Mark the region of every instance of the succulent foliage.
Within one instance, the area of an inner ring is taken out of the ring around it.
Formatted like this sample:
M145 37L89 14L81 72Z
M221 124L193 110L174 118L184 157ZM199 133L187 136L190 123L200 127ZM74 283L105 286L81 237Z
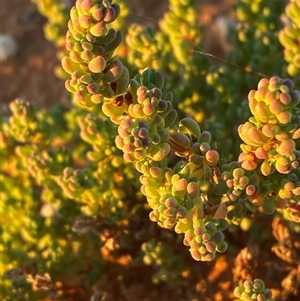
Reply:
M211 261L228 249L230 243L226 239L226 229L234 224L239 225L247 218L254 218L257 213L271 214L278 212L293 225L300 221L300 152L299 148L300 130L299 55L299 0L291 0L285 8L285 0L276 0L268 7L268 1L238 1L235 7L237 22L232 31L232 48L227 55L231 65L212 65L207 56L198 53L202 48L204 29L197 18L197 1L170 1L169 10L158 23L158 29L132 24L123 30L128 7L124 1L100 0L77 0L67 18L66 7L59 1L34 0L42 13L48 16L49 22L45 28L46 36L61 48L61 64L64 71L65 85L75 105L69 110L59 105L49 110L38 110L33 103L18 98L10 104L11 116L1 120L1 164L2 238L1 247L7 280L2 283L5 300L38 300L45 295L50 299L65 296L68 285L75 288L83 285L87 295L91 295L91 287L99 279L112 260L118 261L134 245L140 248L144 264L153 266L155 271L152 278L155 283L163 281L174 283L183 275L184 263L181 257L158 237L150 237L151 231L144 236L131 233L135 221L145 214L160 228L175 232L195 261ZM271 290L266 289L263 280L257 279L253 281L248 280L234 290L234 295L241 300L273 300ZM278 17L285 10L290 21L282 29ZM243 76L231 66L247 66L247 73ZM265 70L270 76L259 74L254 70ZM68 29L64 38L64 27L67 23Z

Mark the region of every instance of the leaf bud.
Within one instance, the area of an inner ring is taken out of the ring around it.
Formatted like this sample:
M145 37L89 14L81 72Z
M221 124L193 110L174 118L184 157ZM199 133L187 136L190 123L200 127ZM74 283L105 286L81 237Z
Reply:
M99 21L103 20L103 13L101 9L95 6L90 10L90 12L95 21L99 22Z
M202 225L203 226L199 226L195 227L194 231L194 235L197 236L202 236L207 233L207 232L206 228Z
M262 174L266 177L270 175L274 172L274 169L270 162L268 160L264 160L262 164L261 165L260 169Z
M292 99L289 93L287 92L285 93L281 93L279 97L279 101L284 105L285 105L285 106L290 104L292 100Z
M159 215L154 212L154 210L150 212L149 215L149 219L153 222L158 222L159 218Z
M90 99L93 104L93 105L91 105L92 107L94 104L98 104L102 102L104 98L103 95L98 93L99 94L96 94L92 95Z
M88 29L89 28L91 24L91 20L89 16L85 15L80 15L78 18L78 22L81 27L85 29Z
M141 160L145 159L147 155L147 151L144 149L135 149L134 152L134 156L137 160Z
M287 139L282 141L277 149L276 149L279 154L283 156L291 156L293 153L296 147L295 141L291 139Z
M160 179L158 178L162 178L164 177L164 173L162 169L160 167L152 166L149 171L152 177L156 178Z
M300 91L296 90L292 90L290 94L291 98L292 102L291 100L290 106L295 107L297 107L300 102Z
M228 188L225 182L221 181L221 182L213 186L213 193L220 196L226 193L228 189Z
M203 131L200 136L199 142L201 143L205 142L209 144L211 141L211 136L210 132L206 131Z
M190 252L191 252L191 256L192 256L194 260L199 261L200 261L202 256L201 256L200 252L196 249L191 249Z
M203 167L204 171L203 175L204 181L209 182L212 180L212 176L213 176L211 167L210 167L207 165L205 163Z
M152 89L151 88L152 95L159 99L162 97L162 93L161 89L160 89L156 87Z
M256 206L259 206L263 204L264 200L264 196L263 196L259 194L254 193L254 194L248 196L248 199L251 203L252 204Z
M146 104L143 108L143 113L148 116L152 116L155 112L155 109L153 105L149 103L150 104Z
M104 104L103 102L102 110L105 115L111 118L116 118L122 115L124 111L124 108L122 107L117 107L105 102Z
M253 161L245 160L244 162L243 160L241 167L245 169L245 170L252 171L256 169L257 167L257 163Z
M186 189L188 193L188 197L192 199L193 199L199 196L200 192L199 185L195 182L192 182L188 183L188 184Z
M271 191L271 184L267 183L263 183L263 184L259 186L259 193L266 196L267 194L268 196Z
M173 184L172 190L172 194L177 197L182 198L186 195L187 187L187 180L185 178L181 178Z
M177 111L173 109L173 110L170 111L165 117L165 127L167 128L172 126L176 120L177 116Z
M105 15L103 19L106 23L110 23L116 20L117 16L116 12L114 8L114 7L111 6L107 8L105 12Z
M173 228L176 224L177 221L176 218L167 218L163 223L164 228L169 229Z
M174 207L170 207L168 208L163 212L165 216L172 217L176 215L177 211L178 210Z
M106 24L104 21L99 21L101 22L98 22L94 24L89 28L89 32L94 36L96 37L100 37L104 35L106 32L107 31Z
M262 206L264 213L269 214L273 214L275 210L275 203L274 199L270 197L265 197L263 201Z
M168 207L176 207L178 204L177 200L175 199L177 198L172 197L168 197L165 201L165 202L164 204Z
M185 206L187 210L191 210L195 205L195 203L193 199L189 198L187 198L185 202Z
M198 141L200 139L201 131L200 127L196 121L190 118L185 118L181 120L180 119L179 126L180 132L189 134L193 135Z
M244 189L244 187L246 187L249 183L250 180L249 179L247 176L244 176L240 178L238 183L241 188Z
M210 151L211 149L210 145L206 142L202 142L199 146L199 148L202 154L205 155L207 151L208 153L209 149Z
M181 219L186 217L187 213L187 209L185 207L181 206L177 209L177 215L176 213L177 218L180 218Z
M92 34L88 33L86 33L85 36L86 40L90 43L94 44L96 40L96 39Z
M295 183L295 187L292 191L293 194L297 196L300 196L300 181L299 181Z
M78 191L81 187L81 185L77 182L69 182L68 184L68 188L73 192L74 192Z
M285 189L280 189L278 192L278 196L282 199L287 199L285 200L290 199L291 199L293 195L294 194L290 191L284 190Z
M176 150L180 151L188 149L191 145L191 143L190 138L185 135L186 134L178 133L179 132L172 134L170 139L168 140L171 142L171 146L173 147L176 152Z
M213 223L215 222L209 221L211 222L207 222L205 225L205 227L207 230L208 231L212 234L214 234L217 230L217 228L215 224Z
M234 178L238 180L242 177L243 177L245 173L244 169L240 168L237 168L233 170L232 174Z
M221 242L217 244L216 250L220 253L222 253L226 251L228 247L228 245L226 241L221 241Z
M292 117L292 116L291 112L287 111L283 111L276 115L276 116L279 122L280 123L285 125L286 124L287 124L291 121Z
M216 166L218 164L219 160L219 153L215 150L208 150L205 154L206 163L210 166Z
M118 80L122 74L123 70L123 65L120 60L115 60L109 67L108 71L105 72L102 78L103 81L106 82L113 82Z
M87 91L91 94L97 94L99 91L99 85L96 83L91 83L87 85Z
M150 149L150 148L152 145L152 139L148 137L147 138L143 138L142 140L142 144L144 148L149 149ZM156 153L154 152L160 150L160 149L161 148L156 148L152 150L152 153Z
M79 106L84 107L90 107L94 106L94 102L93 104L89 96L80 91L76 91L74 94L74 100Z
M148 152L149 157L155 161L160 162L158 161L162 161L165 158L166 154L166 153L161 147L154 145L151 148L149 154Z
M276 160L275 165L275 167L278 172L283 174L287 174L290 173L291 169L292 169L291 167L288 159L284 157L280 157Z
M203 160L202 156L195 154L197 155L192 155L191 160L191 162L195 164L196 166L201 167L203 164Z
M284 111L284 106L280 101L279 99L273 99L269 105L269 109L271 113L276 115L279 114Z
M92 75L86 74L84 75L83 75L79 78L80 82L85 84L89 84L93 82L93 78L90 76ZM73 75L72 76L73 78Z
M105 69L106 65L106 60L101 56L96 56L89 62L88 66L91 71L91 72L95 73L99 73L103 71Z
M217 244L223 241L225 237L222 231L219 230L217 231L214 233L213 232L213 237L215 241Z
M65 71L70 74L72 74L75 70L79 68L79 65L74 62L68 57L64 57L62 60L62 66Z
M117 31L115 29L111 28L109 28L105 35L101 37L102 45L106 45L114 41L117 37Z

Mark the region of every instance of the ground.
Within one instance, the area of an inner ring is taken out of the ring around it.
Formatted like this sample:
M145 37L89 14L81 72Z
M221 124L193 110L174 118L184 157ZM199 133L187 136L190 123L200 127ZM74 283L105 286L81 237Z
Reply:
M43 106L48 107L55 103L66 101L64 83L54 75L53 68L60 63L56 56L56 51L55 46L44 38L43 29L43 25L46 20L38 12L35 4L28 0L11 0L7 1L1 1L0 7L1 33L10 34L16 39L18 46L17 54L2 63L0 72L1 80L1 90L0 94L2 106L2 113L7 113L7 103L18 97L23 97L30 101L34 101ZM144 17L158 19L167 7L167 0L143 1L131 0L132 7L131 12L135 19L146 22ZM202 5L202 10L201 19L204 24L211 25L216 17L221 14L225 15L230 13L230 5L233 0L217 0L212 3L206 0L200 2ZM209 50L211 50L210 39L206 39L209 43Z
M270 246L276 242L275 237L265 245L256 243L256 237L248 238L247 232L236 230L228 233L230 244L234 246L224 254L219 256L216 261L206 263L196 262L191 259L186 263L191 268L181 282L173 288L164 283L157 285L151 284L151 268L141 269L133 266L121 267L127 272L124 282L113 281L120 271L120 265L112 265L106 276L99 285L112 295L114 300L147 301L157 300L164 301L171 300L186 301L221 301L232 300L232 290L239 280L250 275L255 277L264 279L268 287L272 288L275 296L281 295L281 300L299 300L299 288L296 295L287 294L284 296L281 281L295 268L293 264L287 264L273 253ZM54 75L53 68L59 63L54 45L45 39L42 27L46 20L38 12L35 5L29 0L7 0L1 2L0 7L1 33L10 34L16 39L18 46L16 55L1 63L1 89L0 93L1 101L1 114L6 115L8 111L7 104L18 96L37 103L41 107L48 107L55 103L64 103L68 102L63 82ZM200 19L211 29L216 16L232 14L231 5L234 0L202 0ZM131 0L132 7L131 12L146 18L158 19L167 7L166 0L145 1ZM266 235L272 236L271 220L263 216L259 222L264 230L259 232L261 236ZM222 55L222 49L207 37L207 50L217 55ZM264 241L260 236L259 241ZM184 248L182 252L188 252ZM117 295L114 290L118 290Z

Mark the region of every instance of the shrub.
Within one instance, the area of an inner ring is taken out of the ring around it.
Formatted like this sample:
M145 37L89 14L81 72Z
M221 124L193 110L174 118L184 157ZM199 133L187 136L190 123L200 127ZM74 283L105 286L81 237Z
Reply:
M136 24L127 25L124 19L128 11L125 2L105 0L78 0L71 9L67 32L64 38L67 9L59 0L36 1L41 12L49 17L45 35L59 46L62 68L56 73L64 79L73 106L69 108L58 105L49 110L38 110L33 103L18 98L10 104L12 115L1 122L1 154L3 161L1 168L2 201L2 248L5 271L2 291L4 300L110 300L124 300L124 292L105 291L105 274L117 278L115 286L122 287L122 280L126 283L126 266L136 271L139 267L153 266L152 280L156 283L164 281L174 288L190 275L194 261L215 261L227 252L238 254L231 243L236 231L249 231L249 244L253 235L260 245L273 246L274 253L290 265L288 277L295 285L280 295L284 300L300 295L295 272L299 258L299 244L297 240L300 206L300 115L299 68L300 0L292 1L285 7L285 1L237 1L236 6L237 25L231 29L232 49L228 54L228 64L212 65L208 55L201 55L203 28L197 19L197 1L169 1L169 10L158 23L158 30ZM246 279L236 279L234 294L240 300L272 300L272 293L260 279L251 280L248 274ZM273 233L280 243L260 237L265 223L275 226L279 219L286 235ZM285 11L290 21L282 28L279 17ZM244 74L234 67L247 66ZM262 75L255 70L263 70L271 76ZM283 257L284 249L290 253Z

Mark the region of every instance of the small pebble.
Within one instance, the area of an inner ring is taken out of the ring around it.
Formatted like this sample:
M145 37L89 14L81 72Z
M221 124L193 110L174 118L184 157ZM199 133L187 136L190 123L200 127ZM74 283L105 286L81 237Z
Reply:
M8 59L10 57L14 55L17 51L18 46L16 41L11 35L5 34L0 34L0 61L4 61Z
M227 51L231 50L232 46L232 41L230 41L231 30L236 28L237 24L232 20L224 16L221 16L217 18L215 22L215 27L219 36L220 41L224 50Z

